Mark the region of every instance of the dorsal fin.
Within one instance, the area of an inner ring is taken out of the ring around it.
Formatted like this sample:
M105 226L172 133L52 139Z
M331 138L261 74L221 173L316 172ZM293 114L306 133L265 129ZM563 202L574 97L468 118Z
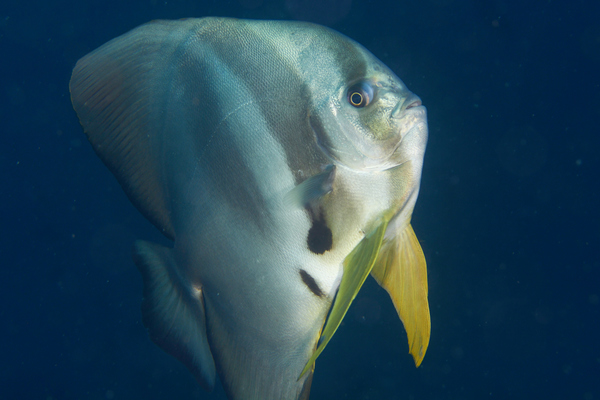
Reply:
M95 151L116 177L133 204L166 236L173 239L174 235L167 195L162 179L159 160L162 140L159 123L155 119L161 107L156 102L165 86L161 81L161 74L167 67L166 62L181 41L181 26L168 21L157 21L145 25L111 41L79 60L73 71L70 84L72 102L85 132Z

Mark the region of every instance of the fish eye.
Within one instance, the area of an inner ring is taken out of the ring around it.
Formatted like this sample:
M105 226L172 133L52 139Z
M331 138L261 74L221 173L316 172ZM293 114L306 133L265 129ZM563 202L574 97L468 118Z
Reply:
M355 107L360 108L367 106L372 101L373 97L373 89L371 85L367 82L360 82L348 88L347 97L348 101L351 105Z

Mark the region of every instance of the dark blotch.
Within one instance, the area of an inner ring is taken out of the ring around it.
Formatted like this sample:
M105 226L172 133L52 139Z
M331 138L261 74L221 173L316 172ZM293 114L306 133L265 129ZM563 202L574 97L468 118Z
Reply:
M323 297L325 295L324 294L312 276L302 269L300 269L300 275L303 281L306 285L315 295L319 297Z
M322 254L332 248L332 233L324 220L322 216L318 219L314 219L313 224L308 233L307 241L308 247L313 253L318 254Z

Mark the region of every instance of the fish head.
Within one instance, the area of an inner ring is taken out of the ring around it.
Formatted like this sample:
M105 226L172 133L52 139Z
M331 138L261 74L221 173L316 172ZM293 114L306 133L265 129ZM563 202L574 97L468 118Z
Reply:
M357 171L384 171L398 166L409 161L413 162L415 171L420 171L428 135L426 111L419 97L412 93L400 79L379 60L357 43L344 37L344 40L335 40L332 44L341 47L337 52L331 50L332 46L327 46L328 53L319 64L324 69L337 73L315 75L323 79L313 82L312 89L314 102L310 114L310 123L321 150L337 163ZM351 51L347 51L348 44L353 44ZM333 64L327 68L323 66L329 62ZM337 53L337 57L330 56Z
M356 228L347 224L349 213L337 210L351 207L357 224L363 232L372 230L382 216L390 223L390 233L399 230L409 224L419 190L424 155L428 137L427 111L420 98L408 89L404 82L376 57L357 42L339 33L320 27L317 35L307 47L310 57L299 57L304 80L309 91L308 120L317 146L329 161L338 167L338 176L333 195L327 200L331 215L339 212L340 231L349 232ZM347 172L346 188L342 190L343 170Z

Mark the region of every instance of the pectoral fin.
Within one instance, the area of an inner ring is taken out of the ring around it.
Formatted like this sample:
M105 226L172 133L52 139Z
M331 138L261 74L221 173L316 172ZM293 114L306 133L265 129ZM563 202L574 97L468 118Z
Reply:
M416 236L410 224L392 238L384 240L379 256L371 272L376 281L388 292L407 332L409 347L409 352L413 357L417 367L421 364L426 352L429 343L431 323L427 296L428 292L426 261L423 252Z
M326 194L332 191L332 186L335 175L335 165L327 165L322 172L307 179L295 187L284 196L284 205L301 208L320 198Z
M304 368L300 376L301 377L313 366L315 361L326 346L341 323L352 302L372 269L381 246L388 222L384 221L381 225L365 237L353 251L348 255L344 261L344 270L342 280L328 319L321 335L320 342L316 350Z
M153 342L188 367L200 384L207 390L212 390L215 382L216 372L214 361L209 347L207 338L204 306L201 292L194 293L194 289L183 279L178 272L170 249L159 245L137 240L134 250L134 260L142 275L144 286L143 291L144 297L142 305L143 322Z

